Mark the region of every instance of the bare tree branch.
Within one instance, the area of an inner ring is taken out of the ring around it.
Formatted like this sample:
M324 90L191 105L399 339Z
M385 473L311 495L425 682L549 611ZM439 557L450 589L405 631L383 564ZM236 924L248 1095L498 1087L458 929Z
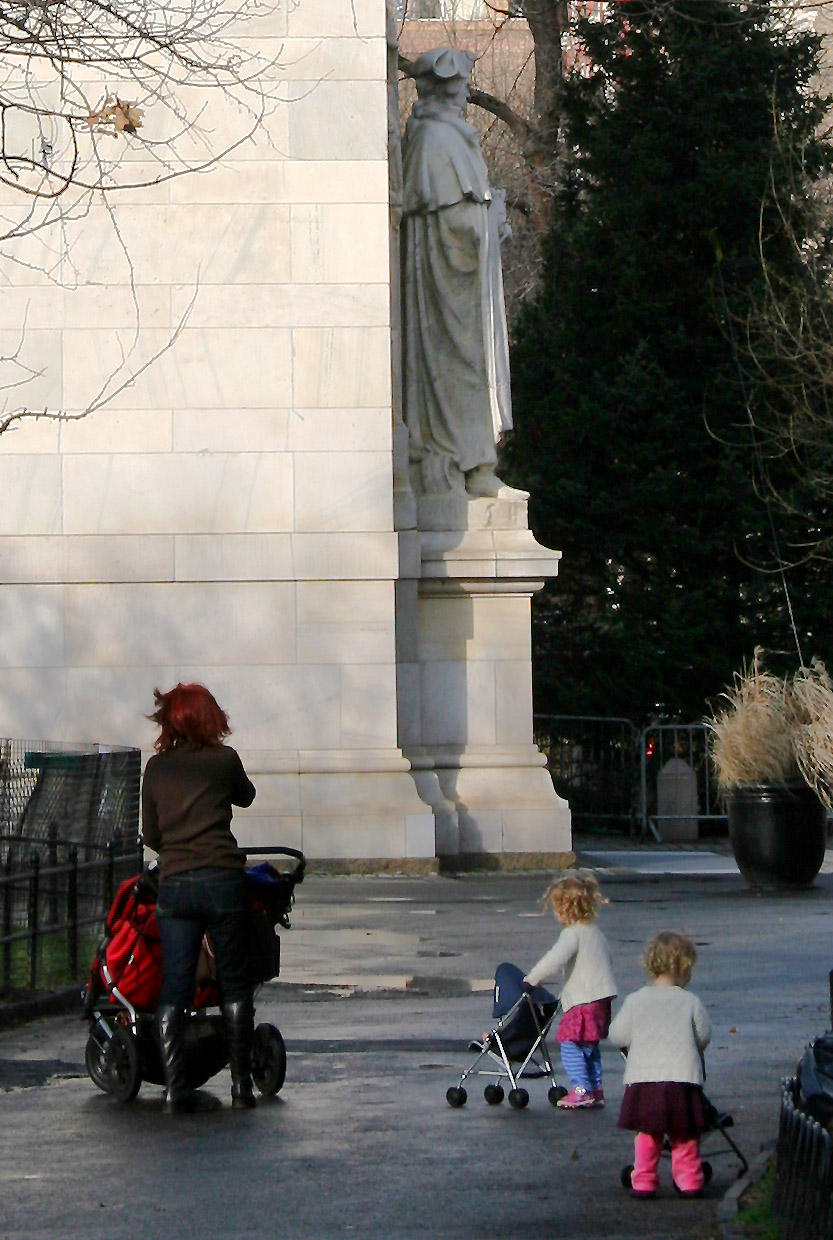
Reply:
M134 340L100 390L81 410L70 412L8 407L8 396L36 374L21 362L22 339L11 355L0 358L0 391L7 394L7 407L0 412L0 435L28 417L74 419L100 408L131 383L180 337L188 312L172 331L170 340L148 361L131 370L129 358L138 341L140 322L132 262L120 228L113 195L211 169L256 133L279 101L280 62L245 39L247 21L269 15L275 6L266 0L169 0L163 5L147 0L13 0L0 6L0 253L8 270L31 270L64 287L76 286L69 227L86 219L100 205L121 251L134 308ZM223 100L225 116L237 116L236 129L220 144L206 122L211 99ZM20 250L21 242L39 235L43 257L39 260Z

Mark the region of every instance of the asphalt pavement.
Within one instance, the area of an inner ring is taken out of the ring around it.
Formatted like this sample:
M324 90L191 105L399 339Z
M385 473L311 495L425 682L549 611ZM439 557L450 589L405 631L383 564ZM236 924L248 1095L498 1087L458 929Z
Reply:
M675 1198L667 1166L657 1201L634 1201L620 1188L619 1171L631 1159L631 1136L616 1127L623 1061L614 1047L602 1044L607 1108L566 1114L549 1106L546 1081L529 1080L530 1105L523 1110L485 1104L480 1081L468 1083L468 1102L458 1111L447 1106L445 1092L473 1060L467 1044L490 1026L493 970L504 959L528 967L552 943L558 928L540 904L547 874L497 874L423 878L310 876L298 889L292 929L282 935L282 976L258 994L257 1018L280 1026L289 1049L287 1080L279 1096L250 1112L231 1112L226 1071L209 1084L226 1105L212 1116L176 1117L162 1113L159 1087L145 1084L135 1102L122 1105L95 1088L83 1069L86 1026L76 1015L43 1018L0 1033L0 1234L7 1240L72 1237L108 1240L193 1236L231 1240L247 1236L321 1240L345 1236L477 1240L544 1235L587 1240L705 1240L718 1235L718 1210L740 1166L723 1141L708 1140L715 1175L703 1202ZM685 928L699 945L693 984L713 1019L706 1092L735 1118L733 1136L751 1161L776 1138L780 1079L791 1073L807 1040L829 1026L828 972L833 962L830 920L833 856L814 886L803 893L759 895L748 890L721 842L704 847L616 847L608 840L579 840L579 859L595 868L610 902L600 920L610 942L621 996L642 984L638 958L644 940L661 928Z

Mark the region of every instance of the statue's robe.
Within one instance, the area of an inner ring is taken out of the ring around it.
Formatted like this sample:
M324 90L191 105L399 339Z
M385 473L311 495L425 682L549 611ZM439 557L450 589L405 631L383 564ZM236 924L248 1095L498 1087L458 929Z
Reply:
M462 485L459 472L496 464L496 440L512 425L508 346L501 265L499 232L504 216L492 197L476 131L439 99L418 100L407 123L403 159L404 187L403 248L404 296L403 312L405 417L409 428L412 460L419 463L423 490L442 491Z

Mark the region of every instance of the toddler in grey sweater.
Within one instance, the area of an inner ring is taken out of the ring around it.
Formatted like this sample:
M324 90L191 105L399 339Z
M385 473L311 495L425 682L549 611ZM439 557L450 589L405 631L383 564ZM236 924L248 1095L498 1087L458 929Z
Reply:
M685 935L666 931L657 935L644 949L643 963L651 983L628 996L610 1026L609 1039L627 1050L625 1090L618 1126L635 1131L631 1193L637 1197L655 1197L658 1185L658 1165L665 1134L671 1145L672 1176L676 1190L683 1196L702 1196L704 1179L698 1141L705 1122L702 1089L704 1077L702 1052L710 1040L709 1018L700 999L686 990L697 955L693 942Z

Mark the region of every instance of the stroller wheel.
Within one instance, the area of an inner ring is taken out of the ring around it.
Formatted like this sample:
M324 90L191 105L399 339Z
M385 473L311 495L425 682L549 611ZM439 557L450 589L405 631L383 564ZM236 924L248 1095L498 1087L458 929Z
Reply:
M139 1092L141 1080L139 1053L135 1037L123 1027L117 1027L106 1045L103 1058L106 1089L121 1102L128 1102L133 1100Z
M449 1088L446 1093L446 1099L449 1105L453 1108L460 1108L464 1106L467 1100L467 1092L463 1087L459 1086Z
M484 1097L486 1102L490 1105L498 1105L504 1100L504 1090L500 1084L488 1084L484 1090Z
M261 1023L255 1028L252 1050L252 1078L262 1096L274 1096L279 1092L285 1080L286 1072L286 1051L284 1041L280 1032L273 1024Z
M509 1104L515 1109L522 1109L526 1108L529 1102L529 1094L527 1090L523 1088L517 1088L510 1091L508 1095Z
M548 1092L548 1100L553 1107L556 1107L561 1098L565 1097L568 1091L564 1086L551 1086Z
M633 1164L628 1164L620 1171L620 1182L622 1187L629 1190L632 1186L631 1177L633 1170Z
M105 1092L110 1092L105 1061L106 1043L101 1044L91 1032L87 1041L85 1051L85 1067L90 1078L97 1087Z

